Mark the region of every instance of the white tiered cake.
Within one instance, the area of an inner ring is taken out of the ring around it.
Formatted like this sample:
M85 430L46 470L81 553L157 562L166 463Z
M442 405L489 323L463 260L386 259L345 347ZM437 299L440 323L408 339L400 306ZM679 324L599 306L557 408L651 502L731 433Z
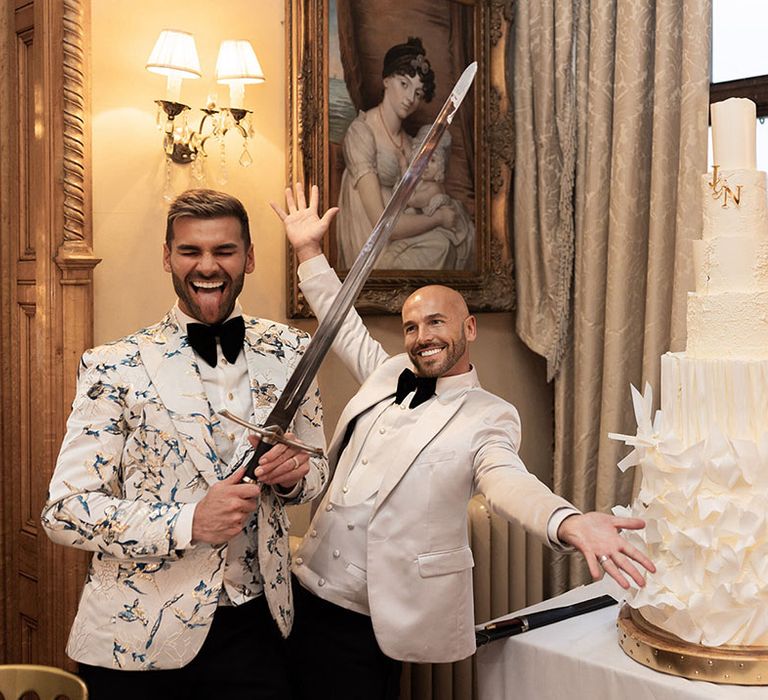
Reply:
M646 588L631 592L628 601L647 621L687 641L708 646L733 645L768 646L768 206L765 172L755 170L755 104L747 99L730 99L712 106L714 169L702 178L703 210L703 238L693 243L697 290L688 296L687 352L665 354L661 360L661 409L651 421L652 397L648 386L643 397L632 388L638 427L637 437L617 436L636 448L620 465L621 469L637 463L642 471L642 485L630 513L647 521L645 532L628 536L653 559L658 573L648 576Z

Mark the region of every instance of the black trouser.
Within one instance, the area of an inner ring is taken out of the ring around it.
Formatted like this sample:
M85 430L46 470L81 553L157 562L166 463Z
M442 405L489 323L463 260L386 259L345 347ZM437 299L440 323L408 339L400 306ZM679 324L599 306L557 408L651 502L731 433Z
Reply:
M187 700L207 700L223 698L243 698L249 700L284 700L289 697L288 669L286 644L269 612L264 595L238 607L219 607L216 611L208 634L200 651L188 665L178 669L146 671L124 671L80 664L80 675L89 687L89 700L145 700L183 698Z
M293 629L288 641L290 656L297 668L292 673L296 700L394 700L398 699L402 663L386 656L376 642L370 617L322 600L308 591L294 577L293 584L295 607L295 617Z

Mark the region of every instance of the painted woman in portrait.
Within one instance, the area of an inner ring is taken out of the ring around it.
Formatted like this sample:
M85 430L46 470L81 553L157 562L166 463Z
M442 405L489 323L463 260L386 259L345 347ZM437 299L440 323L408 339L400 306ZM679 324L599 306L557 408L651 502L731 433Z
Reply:
M417 110L420 104L431 100L435 90L435 77L420 38L409 38L407 42L393 46L385 54L383 68L383 97L377 105L366 111L361 111L348 127L343 140L344 169L340 188L336 235L340 269L350 268L362 246L369 236L402 173L403 166L412 156L414 143L403 127L403 121ZM375 266L380 269L447 270L463 269L469 262L474 231L462 221L462 214L449 196L439 206L419 207L415 202L399 217L389 243Z

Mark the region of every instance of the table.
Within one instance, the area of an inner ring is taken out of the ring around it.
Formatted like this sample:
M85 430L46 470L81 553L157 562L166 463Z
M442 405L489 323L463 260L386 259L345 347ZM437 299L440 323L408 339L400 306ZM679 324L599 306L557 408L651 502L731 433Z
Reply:
M477 650L478 689L480 700L547 700L561 698L569 700L755 700L768 698L768 687L724 685L686 679L657 672L634 661L624 653L618 643L616 624L618 605L610 607L484 645ZM607 576L603 581L580 587L555 598L505 616L512 617L521 613L566 605L608 593L620 600L622 590Z

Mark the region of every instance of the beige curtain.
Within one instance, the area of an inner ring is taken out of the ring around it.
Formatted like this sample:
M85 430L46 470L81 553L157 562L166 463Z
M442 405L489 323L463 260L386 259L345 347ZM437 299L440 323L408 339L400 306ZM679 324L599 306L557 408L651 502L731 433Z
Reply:
M522 0L515 5L514 91L515 130L514 242L517 296L516 332L529 347L547 359L547 380L551 380L558 370L567 339L574 246L573 200L576 150L576 126L573 56L576 23L573 0Z
M684 344L685 291L690 288L690 239L700 237L699 175L705 171L712 0L583 0L579 2L519 2L515 75L516 125L518 136L514 221L518 296L518 331L531 348L544 355L555 378L555 490L584 510L608 510L615 504L631 501L633 473L622 475L615 466L628 448L607 438L608 432L635 432L629 387L650 382L658 395L660 354ZM589 579L580 558L555 557L550 592L555 594ZM553 127L535 109L554 105ZM571 134L575 134L575 163L572 190L570 169ZM567 202L573 202L573 231L570 236ZM535 158L535 176L522 169ZM573 55L566 55L568 33L572 38ZM572 281L567 279L572 252Z

